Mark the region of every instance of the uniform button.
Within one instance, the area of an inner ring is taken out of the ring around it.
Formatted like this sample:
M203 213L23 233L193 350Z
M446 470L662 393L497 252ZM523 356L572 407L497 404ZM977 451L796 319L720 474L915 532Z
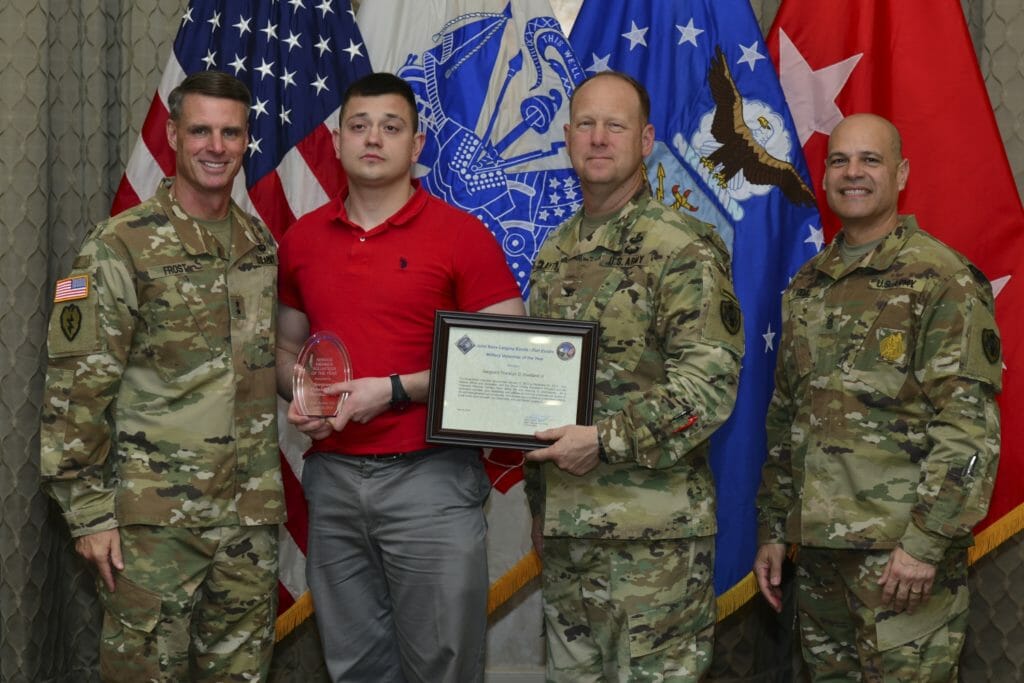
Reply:
M366 240L366 238L364 237L360 237L359 240L361 242L365 242Z

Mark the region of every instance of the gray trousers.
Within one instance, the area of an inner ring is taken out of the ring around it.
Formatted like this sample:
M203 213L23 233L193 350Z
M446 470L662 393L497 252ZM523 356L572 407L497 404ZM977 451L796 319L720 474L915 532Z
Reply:
M467 683L483 681L488 579L485 544L486 524L482 507L491 487L476 450L460 448L442 448L423 454L376 457L314 454L305 462L302 479L309 506L309 533L306 571L331 681L382 683L396 682Z

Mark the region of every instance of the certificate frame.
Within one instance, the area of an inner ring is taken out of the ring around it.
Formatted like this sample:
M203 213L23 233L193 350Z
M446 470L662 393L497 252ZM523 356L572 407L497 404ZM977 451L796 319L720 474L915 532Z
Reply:
M554 368L558 362L551 354L562 360L571 360L572 355L563 353L566 348L578 355L578 363L568 363L579 370L543 386L546 390L561 391L566 398L575 400L575 412L571 416L572 406L566 406L563 418L556 423L539 425L537 429L555 427L566 424L591 425L599 329L597 322L439 310L435 314L433 351L428 393L426 441L430 443L482 447L512 448L530 450L551 445L535 438L532 430L520 425L503 423L500 418L485 418L487 429L471 429L453 425L445 411L468 410L473 399L464 399L467 405L460 408L446 407L445 398L462 369L475 350L471 341L474 333L497 334L536 352L535 357ZM503 373L507 366L501 358L490 358L485 362L493 364L496 373ZM543 348L537 341L544 338L555 339L559 342L554 352L545 344ZM520 403L514 399L507 399L514 406ZM536 404L525 400L523 404Z

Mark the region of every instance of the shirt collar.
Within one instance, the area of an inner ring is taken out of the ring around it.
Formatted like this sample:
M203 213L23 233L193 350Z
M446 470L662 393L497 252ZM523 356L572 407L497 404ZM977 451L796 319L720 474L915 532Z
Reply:
M335 199L335 208L332 216L333 220L348 228L356 230L361 233L378 233L383 232L392 227L402 227L412 222L426 206L428 199L428 195L418 179L412 179L411 182L414 192L403 206L394 214L379 225L368 231L350 221L345 206L345 202L349 193L347 184Z
M920 230L915 215L900 215L896 227L886 235L878 245L864 257L848 266L843 262L840 250L840 242L845 238L841 231L822 254L815 267L819 271L835 280L858 268L864 268L880 272L890 268L911 236Z

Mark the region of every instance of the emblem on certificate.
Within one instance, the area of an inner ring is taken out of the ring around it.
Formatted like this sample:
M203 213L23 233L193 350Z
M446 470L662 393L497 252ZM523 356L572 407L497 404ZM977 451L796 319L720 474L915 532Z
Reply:
M328 417L336 415L347 394L335 395L324 394L324 390L330 385L352 379L352 369L349 355L340 338L332 332L325 331L314 334L306 341L299 354L293 370L293 396L296 401L299 412L310 417Z

